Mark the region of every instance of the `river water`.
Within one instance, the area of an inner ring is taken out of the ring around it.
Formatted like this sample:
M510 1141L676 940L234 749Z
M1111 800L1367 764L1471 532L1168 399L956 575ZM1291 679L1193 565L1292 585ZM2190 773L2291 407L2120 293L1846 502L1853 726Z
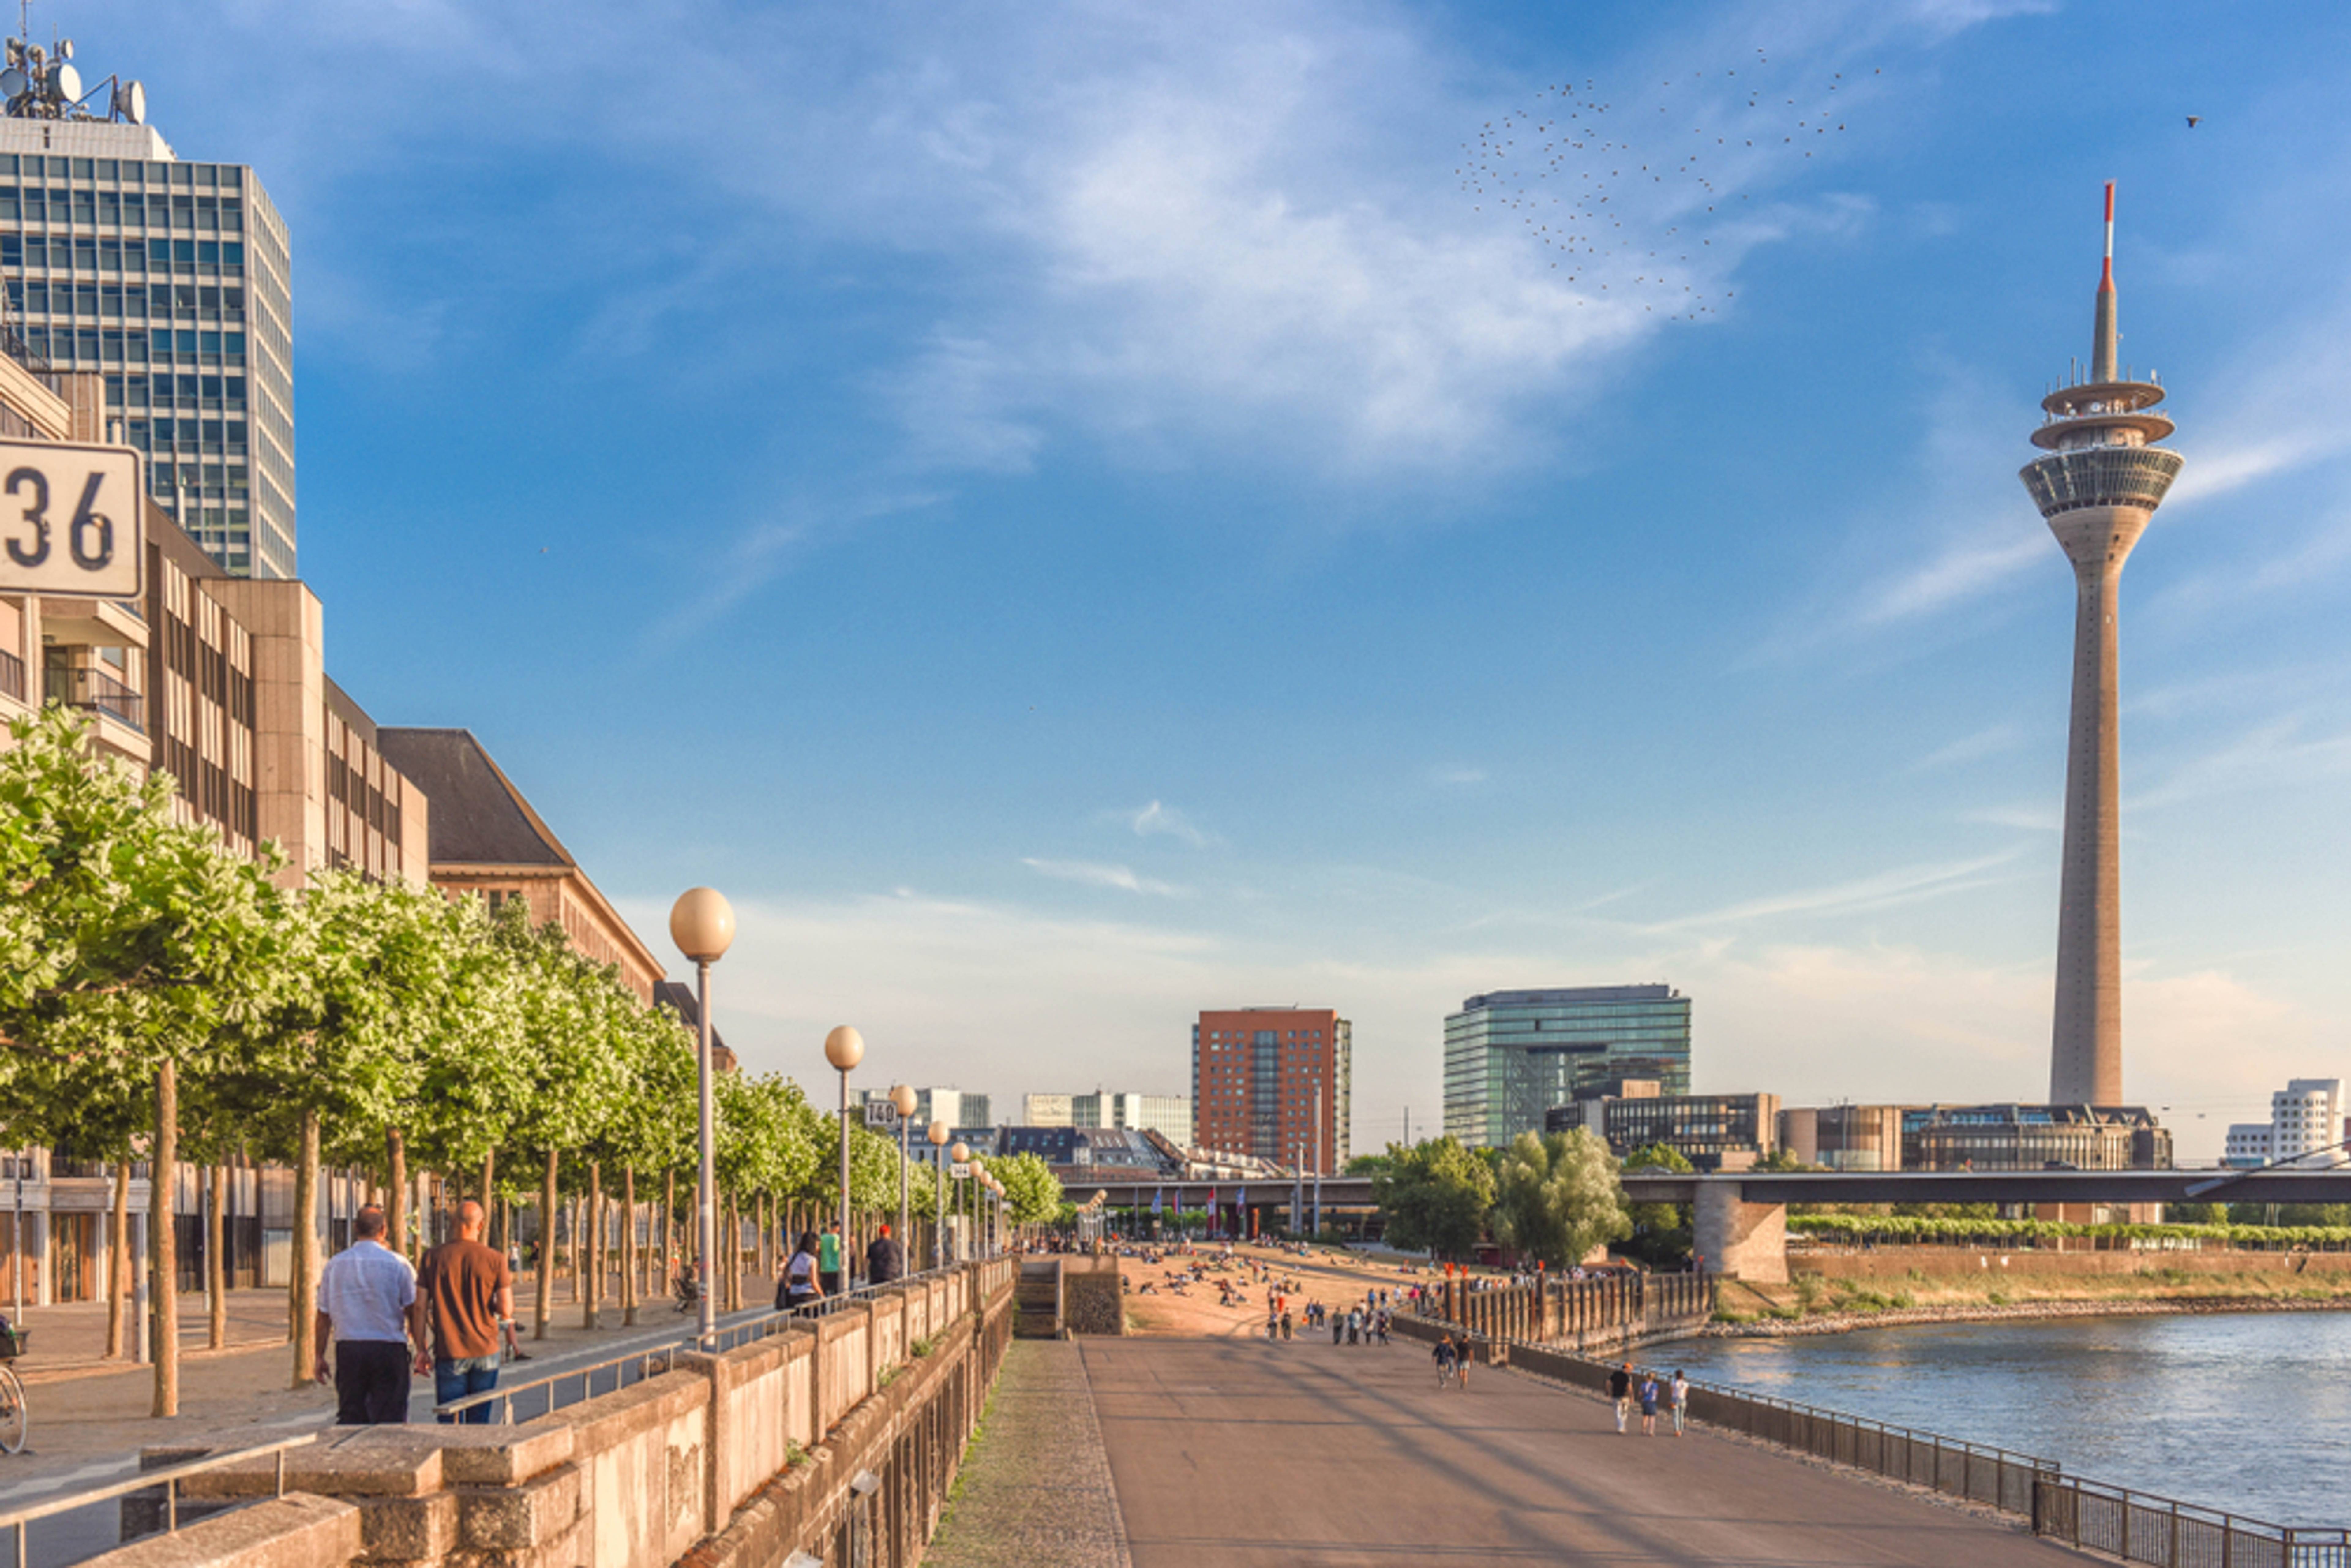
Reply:
M1658 1367L1683 1366L1691 1377L2054 1460L2067 1472L2286 1525L2351 1525L2351 1312L2309 1312L1923 1325L1782 1339L1699 1339L1654 1346L1646 1354Z

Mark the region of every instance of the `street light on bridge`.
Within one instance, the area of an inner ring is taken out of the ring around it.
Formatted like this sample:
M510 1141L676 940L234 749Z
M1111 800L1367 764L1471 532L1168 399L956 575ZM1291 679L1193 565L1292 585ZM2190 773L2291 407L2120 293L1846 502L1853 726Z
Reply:
M695 887L678 897L670 917L671 936L682 954L697 966L697 1057L698 1143L696 1245L700 1255L697 1331L700 1341L706 1344L716 1336L716 1307L714 1292L716 1244L713 1067L713 1027L709 997L711 967L728 950L736 933L736 920L727 899L712 888ZM541 1245L552 1248L552 1229Z

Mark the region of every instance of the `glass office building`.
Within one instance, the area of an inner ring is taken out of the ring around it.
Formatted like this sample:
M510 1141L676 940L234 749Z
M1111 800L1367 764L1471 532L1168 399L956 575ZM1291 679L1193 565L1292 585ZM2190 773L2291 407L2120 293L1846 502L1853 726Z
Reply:
M102 374L107 421L120 431L76 433L90 440L112 434L143 453L152 497L211 557L234 575L283 579L297 574L289 259L287 229L251 170L241 165L182 162L151 125L66 116L20 97L0 117L0 275L6 287L6 325L31 358L58 371Z
M1576 1091L1618 1079L1653 1079L1666 1096L1688 1093L1691 1037L1690 1000L1665 984L1507 991L1470 997L1445 1025L1445 1131L1472 1147L1505 1145L1520 1132L1542 1132L1551 1109L1573 1102Z

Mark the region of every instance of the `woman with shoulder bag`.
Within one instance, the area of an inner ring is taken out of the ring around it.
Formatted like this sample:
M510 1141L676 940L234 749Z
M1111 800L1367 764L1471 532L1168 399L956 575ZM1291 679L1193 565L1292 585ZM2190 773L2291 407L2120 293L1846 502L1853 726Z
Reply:
M819 1242L815 1233L802 1232L778 1288L776 1305L778 1311L801 1312L821 1299L824 1293L819 1280Z

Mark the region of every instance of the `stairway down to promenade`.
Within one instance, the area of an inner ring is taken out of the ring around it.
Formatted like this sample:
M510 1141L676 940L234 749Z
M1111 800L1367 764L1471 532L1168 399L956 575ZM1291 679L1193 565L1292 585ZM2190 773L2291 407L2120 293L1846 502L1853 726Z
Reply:
M1061 1270L1059 1258L1023 1260L1017 1287L1017 1315L1013 1333L1015 1337L1028 1339L1057 1339L1063 1336L1061 1304Z
M276 1498L276 1464L266 1458L189 1478L181 1495L183 1520L205 1504L251 1503L187 1526L168 1542L149 1539L90 1561L112 1568L203 1563L207 1568L545 1568L580 1563L603 1568L773 1568L801 1551L825 1563L897 1568L921 1560L1012 1335L1018 1263L997 1258L961 1265L845 1301L820 1319L776 1319L771 1333L716 1354L677 1348L644 1380L518 1425L342 1427L287 1456L287 1495Z

